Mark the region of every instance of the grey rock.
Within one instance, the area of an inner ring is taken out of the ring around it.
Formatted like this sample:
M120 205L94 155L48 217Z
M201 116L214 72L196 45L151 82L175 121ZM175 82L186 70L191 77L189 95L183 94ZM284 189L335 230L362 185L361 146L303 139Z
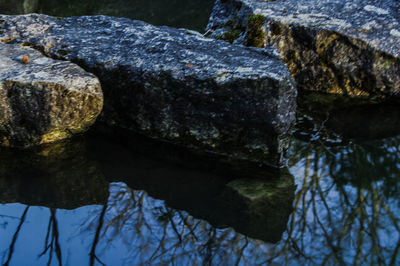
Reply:
M294 177L289 173L288 169L283 169L279 175L273 181L269 181L251 178L233 180L226 185L224 196L221 200L225 202L223 206L224 211L219 211L229 217L229 214L234 217L232 220L238 221L235 229L250 237L256 238L271 243L276 243L282 239L282 235L287 229L288 220L293 210L293 204L296 187L294 184ZM231 213L236 213L236 217Z
M44 56L39 52L31 48L17 45L8 45L0 43L0 146L16 146L23 147L56 141L84 131L94 122L102 110L103 98L99 80L92 74L88 73L73 63L52 59Z
M261 46L274 45L279 51L296 81L299 89L313 90L379 99L384 98L400 98L400 2L392 0L380 0L376 1L368 0L297 0L275 1L245 0L217 0L207 27L214 37L225 38L230 36L226 33L239 30L241 34L236 34L236 43L249 43L249 29L247 21L250 16L259 15L265 18L264 22L259 29L263 38Z
M228 45L224 42L206 38L196 32L165 27L155 27L146 23L127 19L102 16L73 17L60 20L49 16L32 14L24 16L0 16L2 20L0 40L28 44L40 50L47 56L72 61L98 76L101 82L105 97L104 110L101 119L109 124L133 130L155 139L165 140L180 145L235 157L267 162L275 166L279 164L282 151L287 143L286 137L295 119L296 91L289 73L285 65L275 54L273 49L255 49Z

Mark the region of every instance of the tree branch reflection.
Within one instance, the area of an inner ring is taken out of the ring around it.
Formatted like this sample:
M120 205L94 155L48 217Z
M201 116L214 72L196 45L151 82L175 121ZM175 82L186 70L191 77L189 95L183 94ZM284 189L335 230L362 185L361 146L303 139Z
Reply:
M8 256L6 262L2 265L7 266L8 266L12 258L14 251L15 244L18 238L19 233L25 221L26 215L29 209L29 206L27 206L24 211L20 219L20 221L14 234L8 250Z
M399 263L398 250L398 241L400 234L400 203L397 196L399 192L398 186L400 169L393 169L400 160L399 148L400 144L399 137L374 142L373 144L365 145L355 143L345 146L326 146L319 144L295 141L292 150L292 168L305 170L303 176L298 179L302 186L297 190L294 204L295 210L291 217L287 236L281 245L281 251L277 253L274 259L280 261L282 256L286 257L286 261L295 261L307 264L336 264L345 265L349 264L360 265L366 264L391 265ZM355 167L368 169L360 173L354 170Z
M51 265L52 260L53 256L53 252L56 254L58 265L62 266L62 254L60 245L59 241L59 237L58 224L56 216L56 209L52 208L50 208L50 216L44 245L44 249L43 251L39 256L39 258L43 256L47 253L49 254L49 258L47 264L47 265Z

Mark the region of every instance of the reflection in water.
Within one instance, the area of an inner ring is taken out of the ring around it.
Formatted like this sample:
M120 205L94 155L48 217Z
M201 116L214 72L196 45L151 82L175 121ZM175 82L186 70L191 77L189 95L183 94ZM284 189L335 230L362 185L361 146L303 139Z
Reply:
M243 260L245 253L264 242L250 238L262 239L267 242L276 243L281 239L290 215L294 192L293 177L283 168L280 177L265 173L269 179L253 178L249 169L247 176L238 177L218 176L206 172L185 168L161 161L150 159L128 149L121 145L91 136L85 141L81 139L39 147L29 152L8 150L1 153L2 157L0 168L5 175L0 178L1 191L0 196L0 213L5 225L2 235L9 236L0 241L0 249L3 253L3 263L9 261L22 266L29 256L22 256L25 246L32 247L30 260L40 265L46 260L53 263L67 264L69 260L86 261L90 264L120 265L121 260L129 264L156 263L181 263L234 262ZM43 213L43 207L47 207L48 217L43 221L47 215L35 215L39 211ZM43 249L37 249L38 243L44 243ZM75 251L73 246L80 246L81 250ZM62 209L70 209L86 206L70 211ZM26 204L16 206L14 202ZM21 214L15 215L17 209ZM35 235L32 240L32 231ZM21 248L16 248L23 243Z
M400 134L400 109L397 103L374 103L367 99L355 99L339 95L324 94L312 92L304 92L299 95L299 105L296 136L301 139L308 141L323 143L329 145L347 144L349 140L371 140L396 136Z
M165 264L176 264L180 265L217 263L232 264L239 262L253 263L257 261L252 256L252 252L262 250L269 252L266 248L270 245L237 233L231 228L217 229L204 220L197 219L185 211L172 209L163 202L148 196L146 192L129 189L124 183L111 183L108 203L103 206L87 206L75 213L76 218L74 222L69 221L71 211L37 208L39 207L12 206L20 209L20 216L14 218L2 217L3 220L8 222L7 228L12 234L4 234L0 231L5 237L1 242L0 247L2 251L3 262L10 262L14 265L24 265L23 261L31 261L30 266L35 260L39 266L47 261L57 265L79 260L79 265L86 263L92 265L102 264L110 265ZM78 245L85 250L77 251L74 245ZM16 249L21 242L27 245L29 249L25 246ZM46 227L41 223L47 220ZM31 239L33 233L34 240Z
M175 265L218 264L233 264L237 262L253 262L253 258L247 254L262 245L262 242L237 233L230 228L222 229L217 229L204 220L197 219L185 211L172 209L159 200L149 197L144 191L133 191L121 183L113 183L111 187L112 194L108 203L106 214L112 213L116 215L105 215L103 220L97 224L105 225L99 230L103 240L106 238L108 242L102 241L98 244L97 253L98 258L102 258L104 254L117 242L126 242L125 249L130 251L123 260L126 265L141 264L171 264ZM94 224L84 223L81 228L91 228Z
M303 140L293 139L287 155L290 175L285 169L273 173L266 170L244 171L232 176L227 168L220 169L217 174L195 169L196 162L185 168L175 162L181 157L172 155L173 150L150 148L156 155L154 160L137 143L129 148L123 139L122 145L92 134L85 140L79 139L53 149L52 145L15 157L14 151L0 152L0 203L0 262L12 265L67 265L200 264L229 264L348 265L399 265L400 261L400 136L366 141L364 137L353 136L347 140L331 141L323 132L333 132L340 137L338 128L324 128L325 124L318 124L319 130L297 132ZM165 162L162 157L174 157ZM226 169L226 175L218 175ZM396 115L386 113L390 118Z
M214 1L212 0L152 0L94 0L32 0L0 0L0 13L5 14L16 14L39 13L62 17L84 15L108 15L141 20L157 25L165 25L177 27L187 28L203 32L208 21Z
M379 264L388 265L398 264L400 260L398 253L400 246L400 227L399 193L400 172L399 157L400 137L363 144L351 144L345 147L329 147L296 141L289 152L293 156L291 169L297 178L296 182L299 188L296 194L294 203L296 207L289 223L288 236L287 241L296 243L287 259L293 259L293 254L301 255L301 263L319 264L324 263L367 265ZM318 243L318 245L310 245L310 243ZM387 148L389 155L385 154Z
M63 142L47 145L31 149L31 151L2 149L0 153L0 203L6 203L17 202L29 205L37 205L57 208L72 209L82 206L92 204L103 204L108 199L108 185L103 175L99 170L96 162L87 158L86 152L83 139L78 138L74 140L67 140Z

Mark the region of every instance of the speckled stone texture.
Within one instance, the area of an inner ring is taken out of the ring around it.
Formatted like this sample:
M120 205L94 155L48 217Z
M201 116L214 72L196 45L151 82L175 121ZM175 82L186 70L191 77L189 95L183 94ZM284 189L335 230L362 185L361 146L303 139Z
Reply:
M0 145L23 147L56 141L84 131L94 122L101 111L103 103L103 97L99 80L92 74L86 72L75 64L69 62L51 59L43 55L34 49L13 44L0 44Z
M279 51L296 81L299 89L313 90L357 96L364 96L376 99L389 98L400 99L400 0L297 0L275 1L247 0L217 0L208 25L208 33L215 37L224 38L225 32L240 29L241 33L235 41L237 43L246 43L247 18L253 14L265 16L265 22L260 29L265 32L264 39L264 46L274 45Z
M102 16L73 17L60 20L52 17L41 15L29 15L25 16L0 16L1 41L9 43L24 43L42 51L45 55L74 62L98 76L101 82L105 97L104 110L101 119L108 124L134 130L152 138L168 141L182 146L214 152L234 157L261 161L275 166L279 165L282 152L287 142L288 132L295 119L296 97L297 92L286 66L275 54L274 49L258 49L233 46L221 41L206 38L196 32L166 27L155 27L146 23L127 19Z

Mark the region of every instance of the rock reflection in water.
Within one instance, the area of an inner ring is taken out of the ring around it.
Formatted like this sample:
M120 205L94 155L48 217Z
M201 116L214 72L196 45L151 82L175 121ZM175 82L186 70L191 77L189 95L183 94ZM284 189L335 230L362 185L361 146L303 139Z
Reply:
M123 145L93 139L85 144L85 149L74 148L78 151L86 151L85 156L75 155L85 170L88 164L96 168L97 178L77 180L73 182L85 182L89 189L102 182L109 191L108 200L100 206L89 205L71 211L63 210L66 204L41 201L40 205L51 209L19 204L0 204L0 250L3 264L9 260L11 265L35 264L42 265L52 258L54 265L58 258L65 264L119 265L146 264L259 264L318 265L322 264L357 265L396 265L400 263L400 203L399 198L400 170L400 136L370 142L352 142L347 145L335 145L327 146L320 142L293 140L288 155L291 176L282 171L280 176L273 179L252 178L250 174L237 179L226 176L217 176L157 160L149 159ZM10 175L1 180L7 195L15 194L15 187ZM1 202L15 202L15 196L2 196ZM21 193L32 193L31 199L42 192L21 189ZM77 206L89 204L102 204L83 199ZM297 188L294 192L293 175ZM64 165L56 172L63 172ZM56 185L45 189L55 189Z
M91 204L103 204L108 199L108 185L96 162L87 158L84 139L80 138L76 138L73 140L66 140L58 143L42 145L38 147L27 150L21 150L1 148L0 153L0 203L6 203L17 202L29 205L36 205L66 209L72 209Z
M97 258L107 258L105 254L117 241L126 243L124 248L129 251L124 261L127 265L138 264L167 264L180 265L215 264L232 264L241 262L249 263L253 262L252 251L261 248L267 252L266 247L270 245L238 233L230 228L216 228L206 221L196 218L186 211L173 209L163 202L150 197L146 192L131 190L122 183L113 183L111 189L112 193L107 206L103 209L106 215L97 224L103 226L98 228L99 234L104 236L97 245L96 250ZM82 228L91 228L96 224L85 223ZM263 229L269 230L267 222Z
M63 17L83 15L108 15L141 20L157 25L167 25L169 26L187 28L203 32L208 21L214 1L212 0L168 0L170 1L161 0L87 0L83 1L77 0L0 0L0 13L5 14L16 14L39 13Z
M233 262L252 259L245 254L265 242L251 238L272 242L279 241L285 229L291 210L294 193L293 177L284 170L282 176L269 179L252 179L251 175L238 179L216 176L210 173L177 167L172 164L148 159L119 145L78 140L63 144L56 144L21 153L10 150L3 152L0 168L5 175L0 177L2 189L0 203L20 202L26 205L0 204L0 224L4 223L3 238L0 242L0 249L3 253L3 261L22 266L29 256L21 253L31 253L30 260L42 264L46 261L60 262L75 261L84 255L90 264L120 265L122 260L128 264L157 263L182 263ZM104 200L109 187L110 193L108 200ZM89 152L91 146L97 146L93 153ZM49 210L31 205L48 206ZM114 150L125 157L114 156ZM71 211L63 210L85 206ZM76 250L76 246L80 246L82 250ZM141 189L149 190L150 195ZM91 204L103 204L98 207ZM106 183L105 176L111 183Z
M303 140L317 142L327 145L334 143L335 145L348 143L349 140L365 141L396 136L400 134L400 109L397 103L389 102L380 103L367 99L355 99L344 96L318 93L312 92L302 92L299 96L298 122L296 135Z
M92 159L98 162L102 171L110 182L125 182L130 188L144 190L152 197L165 200L167 205L173 208L187 211L196 218L205 219L215 227L220 228L230 226L242 234L269 242L279 242L292 209L292 203L295 189L292 176L287 169L273 169L265 167L260 167L258 163L241 161L234 161L214 163L219 157L200 157L195 154L187 152L180 154L180 150L166 144L165 148L149 146L153 153L155 149L158 154L154 156L159 160L150 160L138 154L148 154L148 146L143 143L136 142L128 144L128 139L119 136L124 139L123 144L104 142L100 145L96 145L96 142L89 143ZM132 147L136 151L132 153L128 146ZM239 164L242 169L237 169L235 163ZM207 166L212 169L206 170Z

